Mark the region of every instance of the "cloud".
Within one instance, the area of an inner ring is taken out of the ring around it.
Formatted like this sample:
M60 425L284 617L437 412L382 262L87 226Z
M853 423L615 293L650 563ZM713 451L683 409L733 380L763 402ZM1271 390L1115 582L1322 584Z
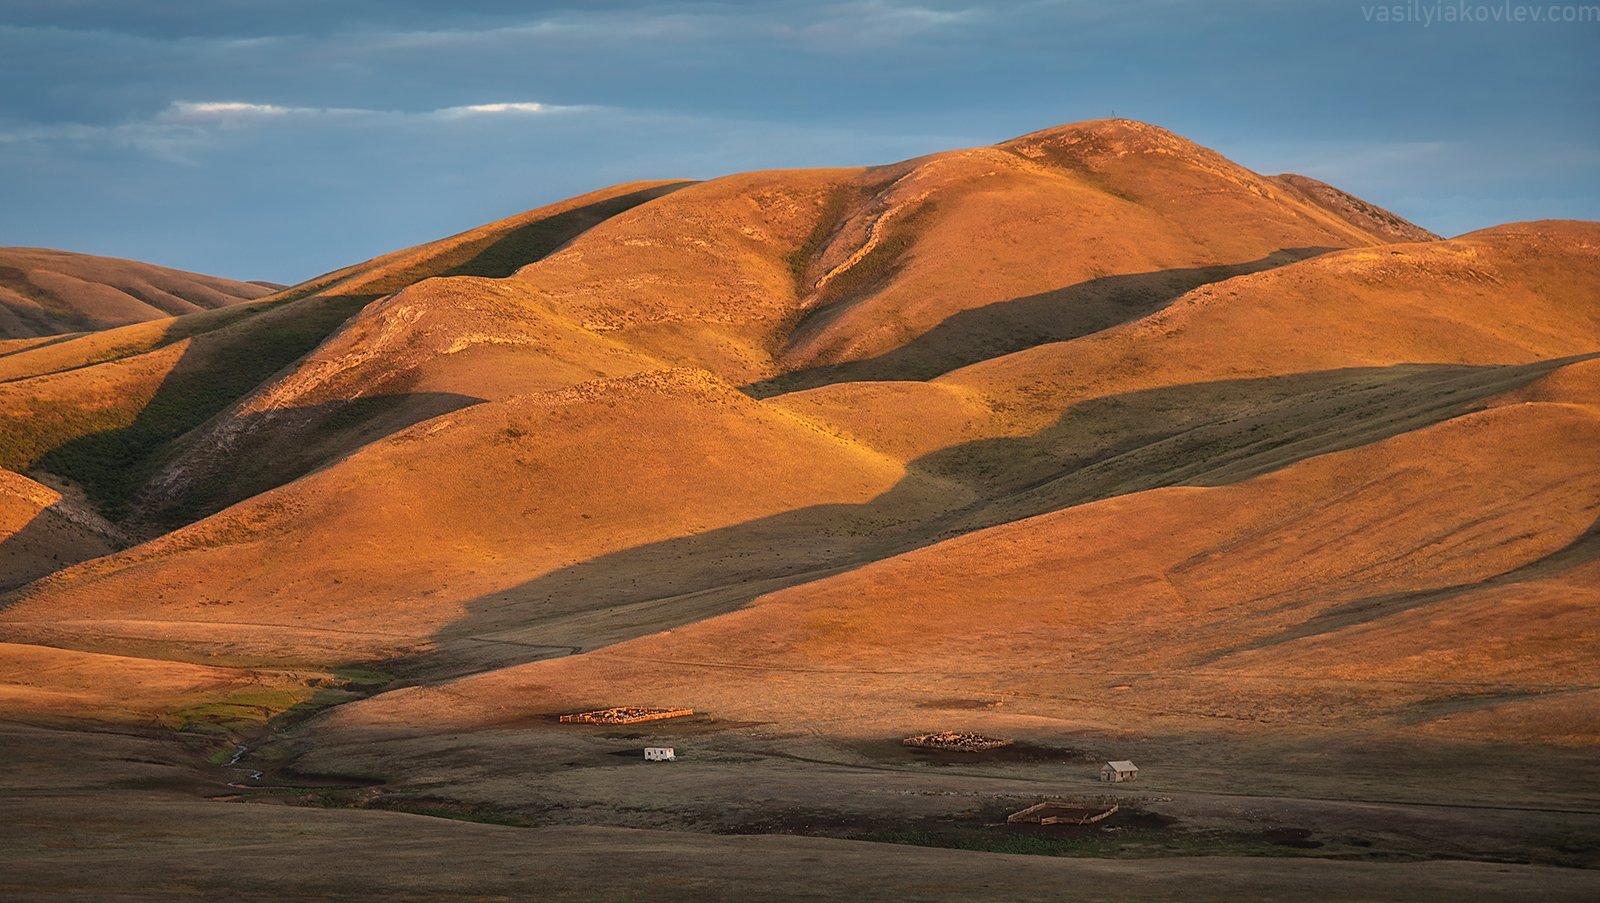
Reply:
M206 115L255 114L278 115L288 113L299 108L292 108L266 104L257 104L238 102L174 102L173 107L174 112L184 115Z
M984 9L957 5L961 0L747 0L737 3L678 0L674 2L559 0L530 4L523 0L475 0L446 9L424 0L232 0L145 0L135 5L122 0L8 0L6 28L115 35L163 41L199 41L239 47L262 41L329 40L348 48L352 40L369 39L398 48L436 46L487 39L589 38L623 42L643 36L688 39L765 31L773 36L803 37L810 25L851 23L900 34L957 23Z
M437 112L445 114L459 115L481 113L532 113L547 112L549 108L543 104L534 102L513 102L511 103L491 103L470 105L446 108Z
M30 147L42 148L48 156L61 148L129 150L171 162L197 164L192 152L204 146L207 140L204 129L174 121L168 122L145 120L113 125L90 125L78 123L57 123L0 127L0 146L26 149Z
M808 45L818 49L899 42L930 31L963 24L983 17L989 11L982 7L949 8L883 0L854 0L824 4L784 3L699 8L653 12L643 7L600 10L577 8L530 20L505 22L486 27L445 28L348 33L338 39L346 46L382 52L501 47L543 42L580 42L593 45L636 45L639 41L688 43L739 40L762 40Z
M832 49L903 43L926 34L977 21L987 12L977 7L950 9L877 0L859 0L855 2L830 5L777 30L778 36L791 38L822 49Z
M508 101L466 104L419 111L389 110L349 107L318 107L226 100L190 101L174 101L151 117L110 124L91 124L68 122L0 125L0 145L43 145L129 148L175 162L194 164L196 154L217 142L220 136L250 129L326 128L423 126L471 118L490 120L529 120L540 116L602 110L598 106L550 104L532 101Z
M312 107L230 101L176 101L155 118L161 121L184 122L226 121L256 121L265 122L313 117L339 117L441 118L448 119L484 115L508 115L519 116L585 111L599 108L582 105L560 105L529 101L514 101L468 104L421 111L385 110L342 107Z
M202 122L213 121L253 121L310 117L379 115L378 111L355 108L289 106L232 101L176 101L155 118L162 121Z
M958 24L978 17L982 11L977 8L945 9L895 3L884 0L865 0L833 7L832 20L856 24L868 24L890 32L905 33Z
M499 102L447 107L432 111L430 115L447 118L457 118L466 116L507 114L512 115L546 114L595 110L597 107L580 105L554 105L535 102Z

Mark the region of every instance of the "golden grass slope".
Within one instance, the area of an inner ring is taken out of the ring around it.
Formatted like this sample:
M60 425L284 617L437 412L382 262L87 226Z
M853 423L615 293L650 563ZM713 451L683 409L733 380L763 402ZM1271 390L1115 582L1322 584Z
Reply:
M1006 699L1010 716L1094 712L1114 703L1126 719L1162 714L1308 725L1383 723L1449 732L1455 715L1524 698L1544 716L1517 724L1523 736L1594 744L1593 720L1574 720L1600 690L1595 525L1600 516L1600 476L1588 451L1600 441L1600 362L1578 363L1486 409L1361 448L1322 456L1228 487L1163 489L1124 496L987 529L760 598L738 612L585 654L466 678L441 687L382 696L337 712L336 724L418 723L452 730L603 699L669 701L735 719L809 721L847 732L853 720L909 714L925 696Z
M1376 233L1396 242L1412 242L1438 240L1441 236L1407 221L1392 213L1319 180L1299 174L1286 173L1273 177L1273 181L1285 187L1367 231Z
M459 394L482 390L489 399L355 450L323 470L136 549L70 570L32 588L2 618L35 639L53 620L90 621L107 613L156 623L148 631L242 643L269 658L306 647L361 656L445 641L459 664L476 636L484 658L503 660L614 640L731 608L764 589L904 551L942 536L1157 486L1226 484L1458 415L1554 366L1539 361L1600 346L1593 310L1593 225L1556 223L1507 228L1450 242L1342 252L1204 288L1131 325L968 367L932 383L841 384L759 403L698 370L607 376L653 365L604 333L573 326L557 302L529 297L524 278L431 280L375 306L277 384L311 403L404 378ZM510 396L586 375L603 375L579 388ZM426 363L396 375L391 361ZM475 332L502 340L456 344ZM1450 362L1406 369L1404 361Z
M141 494L140 508L159 520L180 522L192 513L206 514L311 470L380 437L442 413L485 401L565 387L597 378L629 375L665 366L610 339L585 330L509 280L460 276L425 280L370 305L294 367L263 384L213 420L176 443Z
M975 364L924 383L838 384L783 396L781 404L835 425L860 441L907 460L976 436L1025 435L1046 429L1075 404L1159 390L1237 380L1273 379L1355 367L1386 367L1403 364L1514 365L1600 351L1600 224L1570 220L1506 225L1445 241L1348 250L1196 288L1149 316L1072 341L1046 344Z
M860 365L825 378L925 378L986 357L1046 341L1070 339L1141 315L1200 283L1269 267L1324 250L1381 243L1386 238L1315 205L1211 151L1154 126L1123 119L1060 126L987 148L938 154L870 174L857 189L868 196L822 245L807 276L806 318L786 342L781 363L790 370L852 361Z
M712 370L732 382L771 380L786 372L894 355L866 369L797 377L800 383L855 378L924 378L997 352L1080 335L1140 315L1199 283L1275 265L1328 248L1378 244L1385 239L1208 151L1154 127L1120 120L1069 126L992 147L948 152L877 168L749 173L696 184L616 217L514 277L589 329L614 335L653 357ZM1083 141L1097 142L1106 153L1073 155ZM796 384L777 378L773 390Z
M0 643L0 719L10 722L60 724L88 721L146 725L157 723L194 702L226 696L254 683L262 683L262 676L234 669L124 656L89 653L40 646Z
M988 393L1026 384L1033 396L1057 397L1061 392L1114 391L1182 381L1278 374L1343 366L1422 362L1445 363L1517 363L1595 351L1600 345L1600 223L1550 221L1500 226L1447 241L1347 251L1193 290L1157 314L1081 342L1048 345L977 365L949 376L948 383Z
M113 327L221 307L271 294L274 289L258 283L234 281L127 260L45 249L9 247L0 249L0 339L18 339Z
M4 612L7 634L38 636L63 622L101 619L160 622L181 638L189 623L230 625L231 640L266 657L321 653L338 660L415 648L455 621L483 632L649 599L675 580L686 594L778 560L801 571L827 555L822 529L840 529L840 542L862 542L865 530L824 517L765 535L689 567L667 556L591 573L571 570L594 559L805 508L863 502L893 487L905 475L898 465L747 397L703 372L676 370L596 382L474 407L437 417L362 449L336 465L121 554L103 558L35 585Z
M114 516L144 521L160 518L154 529L191 519L211 504L206 494L175 495L153 511L142 511L137 495L175 439L224 410L323 340L353 313L375 299L421 280L452 273L501 275L556 248L596 222L676 188L680 183L633 183L585 195L314 279L254 303L29 346L0 357L0 465L19 471L39 470L82 485L93 500ZM251 491L277 484L354 445L348 441L306 451L264 477L253 473L240 481ZM420 399L414 413L385 410L367 439L459 405L458 399L438 393ZM225 485L208 487L228 503L243 496ZM359 422L372 416L370 409L353 418L350 411L323 411Z
M757 381L756 395L844 379L922 378L1005 352L1093 332L1144 315L1198 284L1280 265L1329 248L1378 243L1382 237L1168 132L1138 123L1111 121L1065 127L989 148L958 151L876 168L748 173L697 184L660 183L620 186L485 229L388 257L311 284L320 291L395 288L394 274L445 276L416 283L365 311L300 365L261 388L175 449L146 487L138 507L171 524L278 484L401 426L464 404L668 366L701 366L736 384ZM610 214L547 255L523 255L520 269L474 267L458 262L555 220L599 210ZM843 342L849 352L820 350Z

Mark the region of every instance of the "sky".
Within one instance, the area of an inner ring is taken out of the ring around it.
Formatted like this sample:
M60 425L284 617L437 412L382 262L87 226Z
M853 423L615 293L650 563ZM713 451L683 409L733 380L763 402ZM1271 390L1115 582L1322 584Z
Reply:
M291 282L606 185L639 179L705 178L752 169L873 164L996 141L1067 122L1116 116L1157 123L1263 173L1295 171L1326 180L1447 236L1527 218L1600 218L1600 0L1595 5L1409 0L1397 5L1327 0L1038 0L1010 3L975 0L752 0L706 3L341 0L0 0L0 245L43 246L125 257L230 277Z

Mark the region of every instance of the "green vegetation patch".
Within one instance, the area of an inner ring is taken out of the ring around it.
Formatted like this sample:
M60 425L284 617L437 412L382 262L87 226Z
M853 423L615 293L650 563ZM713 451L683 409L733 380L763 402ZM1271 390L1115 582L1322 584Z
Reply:
M937 202L928 200L896 218L889 225L889 231L869 252L853 265L838 274L824 286L822 299L825 304L870 293L889 281L901 268L909 252L925 230L937 207Z
M797 294L805 295L809 288L805 281L812 260L830 236L837 230L858 190L853 186L846 184L831 187L825 196L816 223L802 244L784 257L795 282Z
M326 692L301 684L258 686L237 690L218 698L193 704L172 712L164 719L167 725L176 730L230 737L242 731L252 730ZM232 751L221 751L212 755L222 757L218 762L225 761ZM334 700L328 699L324 704L333 704ZM341 700L349 694L340 694Z

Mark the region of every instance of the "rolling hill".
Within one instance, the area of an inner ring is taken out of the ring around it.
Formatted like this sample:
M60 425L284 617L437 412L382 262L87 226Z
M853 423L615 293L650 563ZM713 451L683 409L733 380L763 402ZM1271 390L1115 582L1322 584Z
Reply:
M539 518L516 469L488 480L501 491L465 507L463 485L480 485L506 456L476 452L515 407L574 385L600 399L642 373L697 366L724 389L719 403L691 393L681 416L693 426L673 447L694 448L702 429L736 434L732 421L776 416L822 435L851 428L782 398L778 411L728 391L755 376L766 381L748 394L767 395L787 378L824 372L793 355L801 334L844 335L856 315L907 325L881 374L908 378L1011 347L1074 347L1188 297L1183 290L1281 266L1336 245L1375 246L1382 239L1199 147L1153 127L1118 120L1047 131L992 148L942 154L880 169L758 173L692 184L625 186L312 281L265 314L292 328L308 319L296 309L322 298L389 296L367 305L319 347L187 435L165 424L150 438L175 438L139 456L159 468L120 495L161 523L255 497L207 521L97 565L93 585L143 606L171 598L164 580L196 597L188 568L232 576L209 605L251 623L338 623L350 636L415 578L409 569L474 575L413 605L418 621L388 613L371 642L411 644L503 593L519 595L566 564L625 550L574 546L566 527ZM1009 486L1042 477L1034 463L1092 458L1103 442L1154 441L1137 426L1103 423L1110 436L1024 439L1034 450L1019 455L995 409L1016 403L991 401L985 427L966 409L922 423L914 435L952 440L917 452L869 444L897 474L866 496L847 488L831 499L859 505L859 513L840 513L816 493L751 513L779 537L816 530L865 537L736 567L751 543L724 521L671 570L696 575L687 590L710 593L724 608L749 597L739 586L855 563L959 529L963 518L1017 516L974 511ZM533 427L523 443L538 472L613 500L608 532L649 478L614 485L605 478L644 437L642 415L619 415L615 404L587 404L584 428L633 437L619 452L574 454ZM301 560L308 573L326 572L352 595L342 612L329 612L315 599L317 579L283 582L264 569L272 616L253 614L261 600L247 567L215 564L214 555L260 554L251 537L267 524L320 550ZM42 385L65 378L76 388L165 353L173 374L199 356L198 374L213 373L202 343L233 331L252 342L248 322L89 367L19 380L6 387L34 402ZM418 524L454 525L475 517L508 529L478 564L415 537ZM571 214L596 208L556 242L524 249L525 265L471 270L462 261ZM373 478L369 466L433 473L410 504L418 520L402 523L356 487L396 491L397 478ZM401 568L370 555L317 565L338 544L311 538L324 529L368 537L377 547L412 550ZM952 334L963 355L950 359L924 340L950 322L998 307L1008 312ZM424 432L445 424L482 423L435 462L439 442L415 442L415 421ZM662 460L657 471L727 482L721 461ZM743 466L765 473L788 472L795 466L779 442ZM682 542L708 528L691 517L639 544ZM630 604L654 603L687 587L663 574L662 585L622 596ZM77 581L85 571L61 575L61 589L80 609L98 594ZM509 555L512 539L548 545L552 561ZM1253 386L1227 402L1235 414L1262 402ZM146 421L178 379L171 374L139 418ZM44 469L81 447L73 443L35 459ZM1016 321L1058 325L1018 340ZM337 501L341 514L302 501L308 492ZM53 603L28 601L6 613L13 619ZM1347 418L1394 416L1380 405ZM309 481L264 491L320 467ZM835 516L878 526L837 528ZM141 575L137 593L120 583L130 573ZM850 275L883 266L883 280ZM516 614L485 617L511 627Z
M507 707L530 713L581 708L601 686L614 697L672 699L738 720L827 719L829 710L908 720L927 697L1014 698L1009 714L1038 713L1131 683L1134 692L1119 707L1276 722L1321 724L1421 715L1431 729L1479 732L1478 710L1537 701L1546 721L1519 723L1520 736L1595 742L1591 693L1570 693L1600 683L1600 665L1590 653L1600 626L1593 603L1600 556L1600 473L1583 450L1600 440L1600 360L1567 366L1472 413L1354 449L1315 457L1237 484L1141 491L988 528L756 599L738 612L582 655L513 668L349 706L337 718L383 724L428 722L430 730L454 731L504 722ZM828 676L779 693L769 678L798 672ZM1464 700L1445 716L1428 708L1443 686Z
M272 294L275 288L271 283L241 282L161 267L135 261L44 249L9 247L0 249L0 340L17 340L113 327L219 308Z
M525 266L468 272L446 268L360 313L337 337L171 448L134 506L168 525L217 509L324 464L366 440L457 405L671 366L701 367L758 396L844 379L920 379L997 354L1087 334L1148 313L1198 285L1273 267L1333 248L1376 245L1384 238L1153 126L1116 121L1065 128L992 148L946 153L881 168L743 174L697 184L671 183L614 189L629 204L549 253L524 255ZM1037 156L1087 135L1127 143L1080 166ZM839 354L801 350L818 342L850 344L849 363L816 363ZM849 326L856 316L900 325L895 336Z
M233 623L253 628L228 646L270 662L298 662L313 648L326 660L428 652L448 671L594 645L727 611L765 591L924 546L953 535L1164 486L1222 486L1459 418L1600 346L1595 309L1594 226L1556 223L1509 227L1448 242L1339 252L1203 287L1128 325L1017 352L926 382L840 384L758 401L703 369L649 369L649 359L568 324L569 347L551 338L555 311L497 295L498 283L447 279L410 288L367 310L277 386L303 375L318 392L396 362L441 360L454 367L455 331L417 328L436 308L400 308L409 297L450 298L446 323L498 336L494 366L432 371L466 405L372 442L296 481L133 549L64 571L32 587L0 617L23 637L58 637L61 621L90 626L106 612L153 643L215 642ZM519 362L518 380L547 380L564 348L615 355L625 375L506 396L470 396ZM392 351L393 320L432 344ZM492 326L464 317L479 304L502 318ZM275 565L281 555L297 562L289 580ZM339 586L340 606L325 604L325 586ZM519 340L512 325L547 331Z
M0 714L33 728L92 723L183 743L234 796L306 803L358 820L381 808L566 832L602 826L719 834L793 834L1061 855L1308 856L1417 876L1416 859L1594 867L1600 826L1582 782L1597 777L1600 612L1600 222L1514 222L1445 240L1371 203L1301 175L1262 176L1157 126L1112 119L1061 126L996 144L871 167L778 171L619 185L353 266L252 301L60 339L0 344L0 664ZM1149 790L1119 797L1136 815L1075 847L993 836L1023 797L1113 798L1090 766L1130 755L1150 764ZM917 758L898 739L932 729L974 730L1018 740L995 757ZM692 706L695 718L585 732L552 716L611 705ZM635 743L681 745L683 761L638 778ZM137 682L120 721L108 674ZM11 733L46 751L54 734Z
M328 274L249 304L123 327L50 343L26 345L0 358L0 466L21 472L42 471L77 485L115 520L138 520L132 502L176 441L310 351L364 305L415 282L450 273L496 273L504 270L506 257L543 255L602 218L672 189L682 183L638 183L595 192ZM186 496L179 516L192 516L192 503ZM146 533L159 532L166 524L139 528Z

